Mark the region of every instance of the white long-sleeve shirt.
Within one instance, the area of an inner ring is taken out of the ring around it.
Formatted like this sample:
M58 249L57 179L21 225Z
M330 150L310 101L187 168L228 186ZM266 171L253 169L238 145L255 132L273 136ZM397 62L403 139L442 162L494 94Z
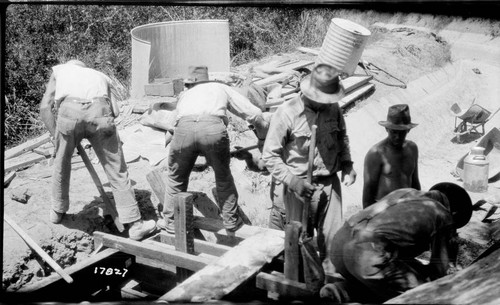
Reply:
M204 83L199 84L188 90L183 92L179 98L177 105L177 119L190 115L212 115L226 118L226 111L228 110L243 119L251 123L262 114L261 110L252 104L249 99L227 85L215 82Z

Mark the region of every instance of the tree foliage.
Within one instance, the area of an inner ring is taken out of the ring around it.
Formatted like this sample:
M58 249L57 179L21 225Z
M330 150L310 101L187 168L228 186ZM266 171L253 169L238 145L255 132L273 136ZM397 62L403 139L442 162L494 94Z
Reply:
M328 10L314 10L256 7L236 7L214 6L205 7L189 6L111 6L89 5L10 5L7 10L6 35L6 89L4 143L8 146L17 144L45 131L38 117L38 109L52 66L74 58L82 60L89 66L103 71L127 86L130 82L131 62L131 41L130 32L134 27L151 23L182 20L219 19L229 20L230 29L230 53L233 65L237 65L273 54L293 50L297 45L318 46L322 43L317 37L324 35L329 22L320 22L319 26L317 20L329 20L321 16L328 14Z

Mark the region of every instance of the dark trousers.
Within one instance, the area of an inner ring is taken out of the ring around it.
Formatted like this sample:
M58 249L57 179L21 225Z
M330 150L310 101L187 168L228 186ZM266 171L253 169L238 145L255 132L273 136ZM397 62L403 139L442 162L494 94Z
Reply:
M187 116L181 118L177 124L170 146L168 161L168 171L163 213L168 218L173 219L173 197L178 193L187 191L190 174L197 158L201 153L206 159L208 164L213 168L215 175L218 204L222 211L223 222L226 229L231 230L237 227L240 221L237 212L238 204L237 206L238 195L230 169L230 155L229 140L226 126L222 118L215 116Z

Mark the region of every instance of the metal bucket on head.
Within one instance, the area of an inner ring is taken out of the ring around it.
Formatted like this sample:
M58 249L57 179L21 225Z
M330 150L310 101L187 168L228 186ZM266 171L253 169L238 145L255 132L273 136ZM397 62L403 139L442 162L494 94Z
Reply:
M369 30L362 26L346 19L337 18L333 18L324 40L316 61L316 64L324 63L328 64L349 75L349 76L353 74L360 59L365 46L371 34Z

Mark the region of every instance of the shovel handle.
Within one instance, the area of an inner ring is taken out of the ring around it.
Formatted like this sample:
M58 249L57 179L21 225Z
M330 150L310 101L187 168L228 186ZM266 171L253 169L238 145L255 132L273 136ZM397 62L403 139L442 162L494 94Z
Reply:
M310 185L312 182L313 164L314 162L316 143L317 125L313 125L311 128L311 138L309 146L308 164L307 177L307 181ZM302 230L303 234L307 234L308 226L310 199L306 198L304 202L302 214Z

